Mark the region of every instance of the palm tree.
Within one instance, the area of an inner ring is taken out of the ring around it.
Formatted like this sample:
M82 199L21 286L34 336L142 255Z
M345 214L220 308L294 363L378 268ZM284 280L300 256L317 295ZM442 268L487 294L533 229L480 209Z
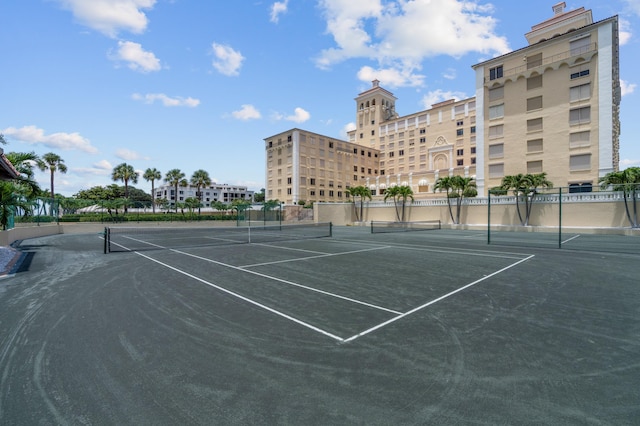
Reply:
M413 192L410 186L404 185L397 185L390 188L385 191L384 202L389 198L393 198L396 212L396 216L399 222L405 222L405 209L406 203L408 199L414 202ZM398 203L401 202L401 215L398 209Z
M477 186L474 178L471 177L455 176L453 178L454 191L456 200L456 224L460 223L460 215L462 202L464 198L476 197L478 193L477 192Z
M176 214L178 210L178 187L184 179L185 174L178 169L170 169L166 174L164 179L166 183L168 183L174 187L174 203Z
M128 184L130 180L133 184L138 182L138 172L136 172L132 166L125 163L121 163L113 169L112 174L112 180L116 181L120 180L123 181L125 190L124 191L124 196L125 200L128 199ZM127 204L125 201L124 208L124 212L127 213Z
M22 187L11 181L0 181L0 225L2 230L6 230L10 224L10 220L14 215L16 209L20 209L24 211L25 215L33 210L33 201L28 200L21 191Z
M151 181L151 185L152 187L151 191L152 205L152 212L155 213L155 189L154 182L161 179L162 175L160 171L155 168L147 168L142 177L147 181Z
M626 215L632 228L639 228L640 224L638 220L638 215L636 198L636 194L640 187L640 167L631 167L622 171L612 172L608 173L599 179L601 189L605 190L610 188L614 191L620 191L623 193ZM629 197L633 202L633 217L631 214L628 204Z
M546 179L546 172L535 174L520 174L513 176L504 176L500 188L513 191L516 198L516 207L519 218L523 226L528 226L533 204L539 192L538 188L549 188L553 187L553 183ZM520 211L519 200L522 196L525 202L525 215L523 219Z
M358 216L358 210L356 210L356 221L363 221L363 206L365 198L371 200L372 196L370 189L365 186L360 186L352 187L347 190L348 194L353 197L355 203L356 197L360 197L359 214Z
M446 192L448 208L452 222L456 223L453 213L450 199L452 198L452 193L454 185L453 186L452 178L448 176L444 176L437 179L434 185L434 193L436 190L440 192L444 191Z
M202 188L211 185L211 179L207 171L200 169L194 172L192 176L190 181L191 185L196 186L196 196L201 205L202 202L202 192L199 190ZM198 206L198 214L200 214L200 206Z
M64 163L64 160L58 155L52 152L44 154L40 159L38 159L36 164L41 171L50 170L50 179L51 201L52 199L51 209L53 209L55 195L54 188L54 175L56 171L63 173L67 173L67 167Z

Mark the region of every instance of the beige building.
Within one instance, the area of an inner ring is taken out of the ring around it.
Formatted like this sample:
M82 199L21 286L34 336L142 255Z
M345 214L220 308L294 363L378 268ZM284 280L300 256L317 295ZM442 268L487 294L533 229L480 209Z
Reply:
M356 186L368 178L379 175L379 154L378 150L299 129L292 129L265 139L266 159L266 200L273 200L277 199L288 204L296 204L302 201L307 202L326 201L343 202L348 199L347 191L351 187Z
M556 186L569 186L573 190L588 190L598 182L598 178L618 168L619 156L619 107L620 103L618 23L617 16L594 23L591 11L583 8L565 12L563 2L553 6L554 14L552 18L534 26L526 36L530 46L479 64L475 65L478 132L477 141L477 181L480 189L497 186L505 175L546 172L549 180Z
M618 59L618 22L616 16L594 23L591 11L581 8L566 12L564 2L553 5L554 17L533 27L526 36L529 46L473 66L476 74L476 96L465 100L450 100L434 105L429 109L400 117L396 112L396 97L374 80L371 88L355 97L356 129L348 133L348 142L296 129L266 139L266 197L292 203L299 201L345 201L345 188L365 184L377 197L393 185L410 185L416 198L434 197L433 186L439 177L458 175L476 178L479 194L484 195L506 175L546 172L549 180L556 186L568 186L574 191L590 191L601 176L618 168L620 93Z

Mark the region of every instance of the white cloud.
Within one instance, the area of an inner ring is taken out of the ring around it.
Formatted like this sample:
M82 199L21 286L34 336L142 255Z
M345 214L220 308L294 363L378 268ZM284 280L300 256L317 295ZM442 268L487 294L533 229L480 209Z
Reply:
M116 150L115 156L119 158L126 161L141 160L148 160L151 158L143 156L136 152L125 148L121 148L121 149Z
M110 37L115 37L122 30L137 34L144 32L147 27L148 21L147 17L143 11L145 9L152 9L157 0L58 0L61 5L72 12L74 16L81 24L98 31Z
M628 6L632 13L636 14L636 15L640 16L640 2L637 0L625 0Z
M153 71L158 71L162 68L159 59L151 52L144 50L140 44L128 41L118 41L118 49L116 53L109 52L108 56L110 60L118 61L122 61L126 62L128 67L133 70L145 73Z
M348 122L350 123L345 124L341 130L340 134L341 136L344 140L348 140L348 133L357 129L356 123L352 122Z
M216 43L212 44L213 53L216 58L211 65L223 75L232 76L237 76L244 60L245 59L240 52L233 49L232 47Z
M158 101L162 103L164 107L175 107L184 106L193 108L196 107L200 104L200 100L190 97L186 98L178 97L170 97L165 94L159 93L149 93L144 95L137 93L132 94L132 99L143 102L147 104L152 104Z
M261 113L252 105L248 104L244 104L239 111L234 111L231 113L234 118L241 120L246 121L254 119L261 119Z
M280 15L285 13L287 12L288 4L288 0L283 0L285 1L277 2L273 3L271 7L271 14L270 21L274 23L278 23Z
M456 101L468 98L468 96L462 92L446 91L439 89L426 94L422 99L421 102L425 109L429 109L435 104L448 100L455 99Z
M398 75L405 76L404 84L412 86L422 82L422 75L418 80L406 77L413 75L425 58L446 55L458 57L471 52L487 54L502 54L510 51L506 38L495 33L496 21L491 15L492 11L491 5L481 5L468 1L453 0L403 1L387 2L384 6L381 0L364 0L356 2L349 0L321 0L320 4L327 22L327 31L334 39L336 46L322 51L316 61L317 67L326 68L350 58L367 58L377 61L382 69L396 68Z
M74 172L82 174L86 174L102 176L107 176L111 175L113 168L112 164L106 160L101 160L100 162L94 163L92 167L86 168L73 168Z
M633 160L631 159L621 159L619 163L619 167L622 171L623 170L629 167L640 167L640 159Z
M293 115L290 115L285 118L288 121L292 121L298 123L302 123L308 121L310 118L310 113L303 109L299 107L296 107Z
M423 85L425 76L423 75L413 73L414 69L398 67L399 68L374 69L368 66L364 66L359 70L357 75L359 80L369 83L375 79L379 80L383 85L391 88L400 87L419 87Z
M637 84L626 82L628 81L620 80L621 90L621 95L624 96L628 95L634 92L636 87L637 87Z
M626 44L631 40L632 36L631 27L631 23L624 19L619 19L619 34L618 32L619 40L619 45L622 46Z
M456 79L457 75L457 70L453 68L448 68L443 74L443 76L445 79L452 80Z
M11 127L7 128L2 131L5 135L25 143L35 145L40 144L53 149L70 150L77 150L89 153L97 153L98 149L92 145L89 139L83 137L78 133L54 133L46 135L43 130L32 125L30 126L24 126L20 128Z

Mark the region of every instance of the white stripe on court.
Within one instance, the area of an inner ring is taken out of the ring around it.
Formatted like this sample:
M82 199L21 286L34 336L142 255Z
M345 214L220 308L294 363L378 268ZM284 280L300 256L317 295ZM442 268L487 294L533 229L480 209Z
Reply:
M445 299L479 283L485 280L509 269L534 257L534 255L530 255L530 256L512 264L495 272L473 282L435 299L400 315L362 332L343 340L345 344L381 328L427 307Z
M579 233L578 235L576 235L568 239L561 242L561 244L563 244L567 242L571 241L581 236Z
M246 265L239 266L239 268L248 268L252 267L269 265L286 263L291 262L302 261L306 260L344 255L378 250L390 248L390 246L381 246L372 248L356 250L352 251L336 253L325 253L320 255L307 257L275 261L256 264Z
M135 252L136 254L145 258L198 281L237 298L266 310L272 313L294 322L305 327L329 337L340 342L344 342L342 338L291 316L262 304L236 293L214 284L172 266L159 261L151 257L145 255L139 252Z
M401 314L400 312L390 309L365 302L355 299L350 298L333 293L300 284L264 274L240 267L224 263L189 253L174 249L170 250L174 252L202 260L222 266L232 269L255 275L264 278L300 288L343 300L362 305L372 308L396 314Z

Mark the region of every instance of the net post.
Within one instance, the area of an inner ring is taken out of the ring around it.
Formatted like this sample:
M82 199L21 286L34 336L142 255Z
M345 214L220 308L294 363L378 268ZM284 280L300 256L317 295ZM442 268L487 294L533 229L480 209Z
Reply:
M558 195L559 203L559 207L558 226L558 248L561 249L562 247L562 186L561 188L560 186Z
M329 237L330 237L334 236L332 234L333 229L332 229L333 227L332 222L329 222Z
M489 188L488 193L488 199L487 206L488 204L487 227L487 245L491 244L491 230L490 232L491 222L490 218L491 214L491 191Z
M108 252L108 245L109 247L108 240L108 227L105 227L104 230L103 238L104 242L104 254L107 254Z
M372 219L370 222L370 231L373 235L374 231L374 222Z

